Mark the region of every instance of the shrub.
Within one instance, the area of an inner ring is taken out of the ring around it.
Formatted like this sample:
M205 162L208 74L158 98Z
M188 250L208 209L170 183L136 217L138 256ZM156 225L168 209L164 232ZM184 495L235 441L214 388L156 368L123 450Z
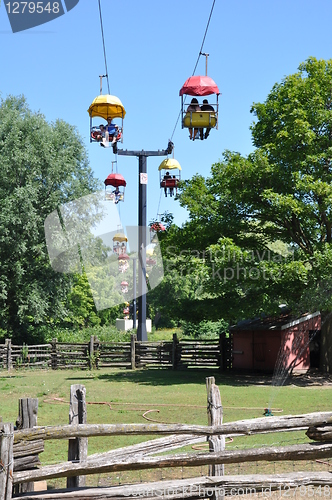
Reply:
M201 322L197 324L190 322L182 322L181 324L183 335L188 337L200 339L213 339L218 337L220 333L228 332L228 324L225 320L221 319L215 322L206 320Z
M49 343L53 338L57 338L58 342L79 343L88 342L93 334L101 341L112 341L116 342L123 341L129 341L130 339L131 332L125 332L117 330L115 326L96 326L94 327L89 327L81 329L60 329L60 328L52 330L51 334L44 340Z

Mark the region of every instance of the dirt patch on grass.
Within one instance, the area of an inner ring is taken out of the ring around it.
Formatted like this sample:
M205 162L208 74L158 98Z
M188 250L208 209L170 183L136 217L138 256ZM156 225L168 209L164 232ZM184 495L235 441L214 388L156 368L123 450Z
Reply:
M287 386L306 387L318 387L322 388L326 387L328 388L332 387L332 375L321 373L315 370L311 370L305 374L292 374L287 377L283 385ZM273 376L268 374L253 373L245 372L236 372L232 371L230 375L225 376L234 382L237 385L272 385L273 381Z
M311 372L301 375L292 375L289 379L287 385L294 385L300 387L332 387L332 375L315 372Z

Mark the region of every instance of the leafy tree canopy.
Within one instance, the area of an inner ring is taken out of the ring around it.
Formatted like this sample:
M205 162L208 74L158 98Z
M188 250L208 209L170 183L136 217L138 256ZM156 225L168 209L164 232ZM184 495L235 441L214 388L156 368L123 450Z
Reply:
M310 58L299 66L299 71L274 85L264 103L254 103L251 110L256 118L251 128L255 151L244 158L240 153L226 151L221 160L212 166L211 175L207 178L197 174L190 180L182 182L179 196L180 204L189 211L189 220L181 227L170 230L163 242L165 256L169 247L173 247L173 257L179 267L181 251L186 249L187 268L195 269L200 278L201 298L208 296L219 302L219 315L232 321L264 312L277 312L279 304L285 302L298 310L318 308L331 310L331 278L332 170L332 60L326 61Z
M82 141L74 127L61 120L49 124L42 114L31 112L24 97L10 97L0 100L0 196L2 208L0 214L0 290L0 326L4 332L26 340L32 335L35 327L42 324L53 324L67 315L65 305L67 293L70 288L72 276L54 272L50 265L45 241L44 224L46 217L60 205L85 195L97 189L98 183L93 177Z

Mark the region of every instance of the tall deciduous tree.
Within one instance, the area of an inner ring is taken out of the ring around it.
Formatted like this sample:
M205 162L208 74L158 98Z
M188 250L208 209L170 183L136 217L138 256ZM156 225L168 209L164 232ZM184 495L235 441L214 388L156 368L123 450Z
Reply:
M327 61L310 58L299 66L298 73L286 77L281 83L275 84L264 103L255 103L251 109L256 119L251 128L255 151L246 158L237 153L226 152L222 161L212 165L211 177L206 179L198 175L183 184L179 202L190 211L190 220L178 234L187 232L186 244L201 251L206 245L205 259L199 263L205 290L215 295L224 305L232 296L232 315L238 317L263 311L273 311L283 301L295 308L322 309L325 318L332 317L332 269L331 258L332 196L332 60ZM332 322L327 318L323 326L322 367L332 371Z
M71 283L71 276L53 271L50 265L44 237L44 222L47 216L60 205L89 193L97 189L97 182L93 177L82 141L74 127L60 120L49 124L41 113L32 113L23 97L9 97L0 101L0 197L1 201L0 222L0 326L4 332L26 339L33 334L34 327L41 324L53 323L67 315L63 304Z

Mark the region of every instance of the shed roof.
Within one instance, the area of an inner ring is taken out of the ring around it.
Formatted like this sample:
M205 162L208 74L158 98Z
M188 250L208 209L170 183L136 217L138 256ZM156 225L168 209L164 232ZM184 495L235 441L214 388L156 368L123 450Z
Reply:
M238 322L237 324L229 328L233 331L240 330L285 330L292 327L309 320L315 317L320 315L320 310L313 313L309 313L307 312L298 317L293 315L290 310L284 309L279 316L266 316L266 317L250 319Z

